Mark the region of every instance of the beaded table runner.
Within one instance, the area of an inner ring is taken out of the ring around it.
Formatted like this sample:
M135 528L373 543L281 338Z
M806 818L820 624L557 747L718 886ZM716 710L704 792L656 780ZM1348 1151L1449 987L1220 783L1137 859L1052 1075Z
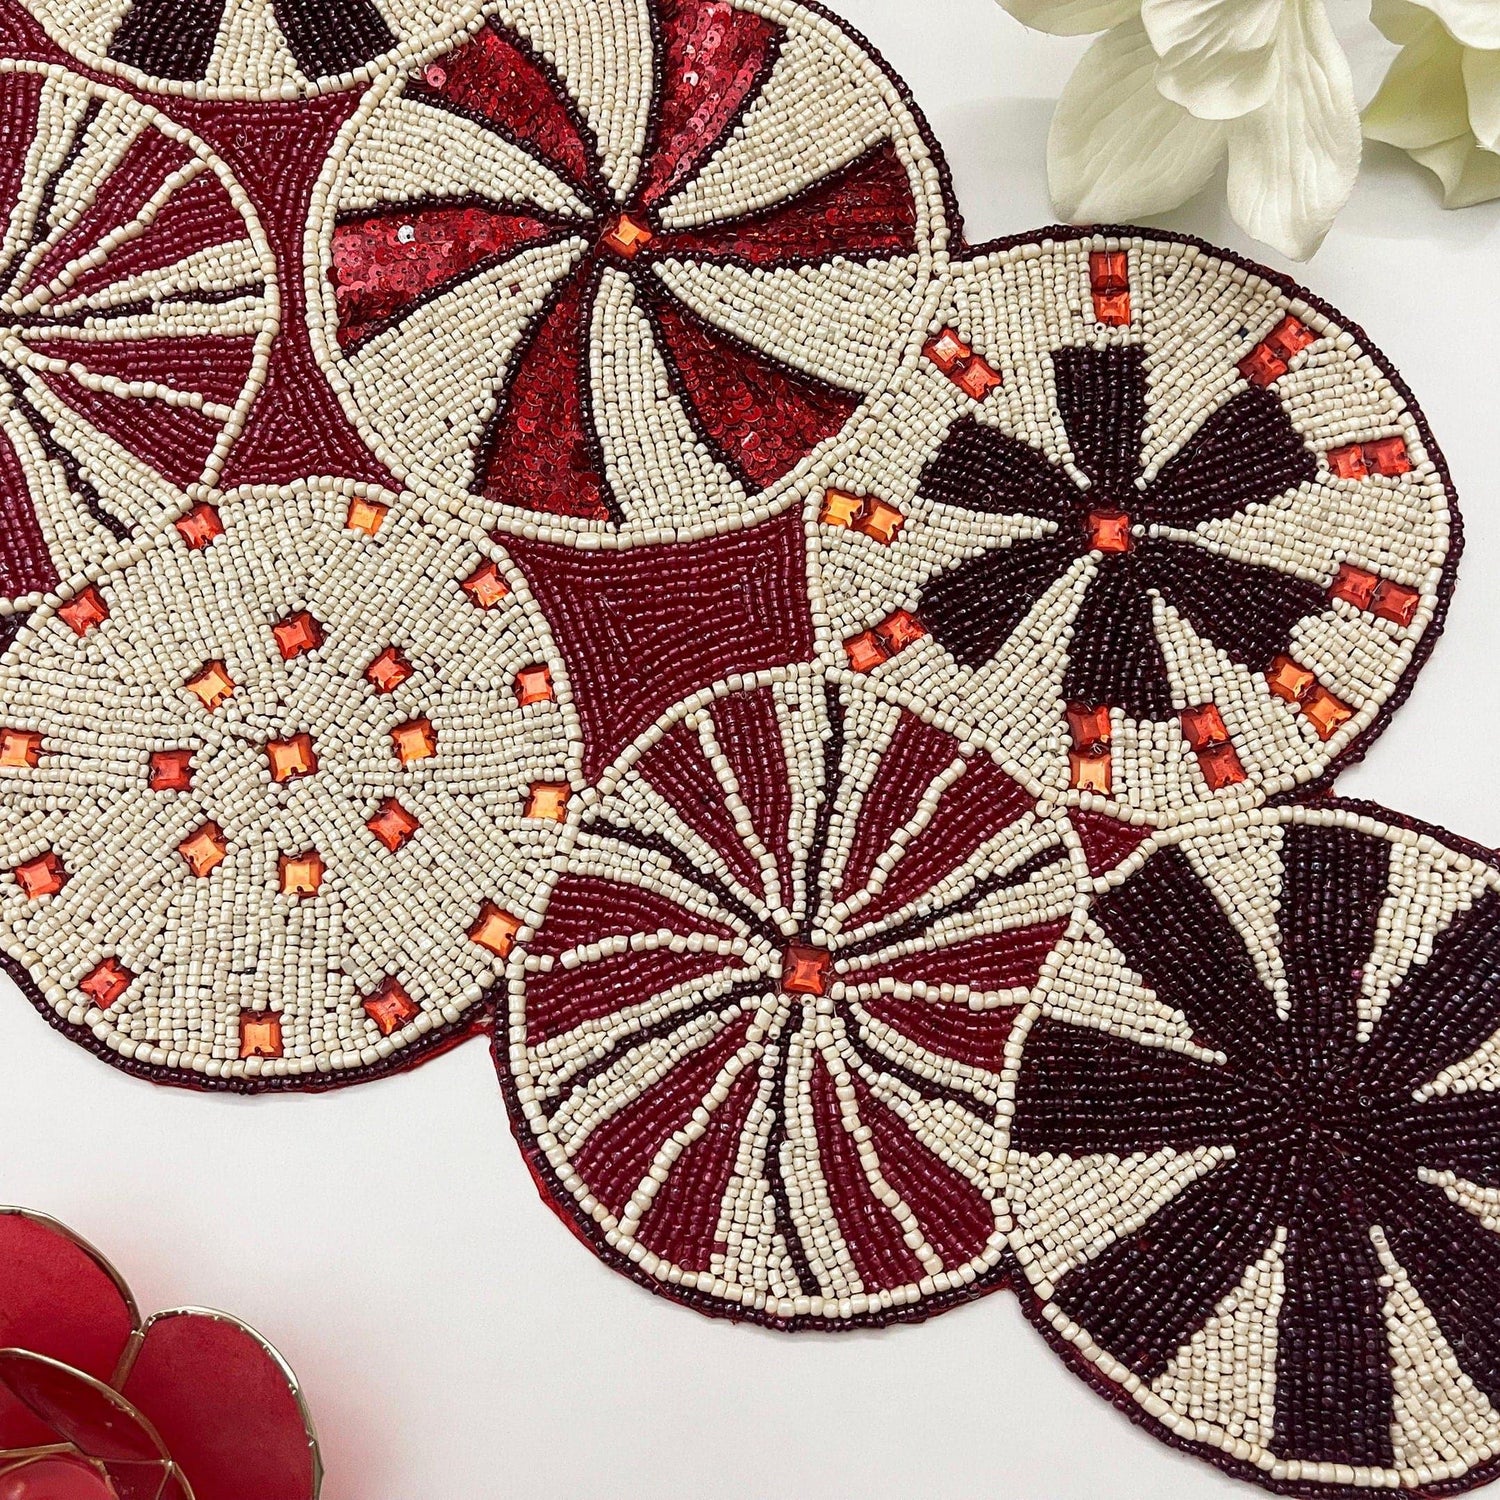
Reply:
M11 974L62 1035L155 1082L252 1092L350 1085L485 1034L515 1131L544 1199L607 1264L698 1311L802 1330L915 1320L1007 1285L1071 1366L1157 1435L1273 1488L1310 1495L1468 1488L1500 1468L1500 870L1486 850L1327 793L1400 703L1439 630L1459 550L1455 498L1424 418L1367 335L1304 290L1222 251L1155 231L1054 229L969 247L938 150L903 86L840 21L789 0L497 0L456 10L412 0L252 0L189 12L172 0L0 0L0 814L0 939Z

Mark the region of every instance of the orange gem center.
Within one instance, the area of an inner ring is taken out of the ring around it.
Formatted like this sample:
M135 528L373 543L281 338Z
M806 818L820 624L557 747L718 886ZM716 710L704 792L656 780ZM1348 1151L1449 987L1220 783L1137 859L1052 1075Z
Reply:
M804 944L790 944L784 952L781 963L781 989L787 993L820 996L825 993L832 956L827 950Z
M627 214L620 214L611 219L606 226L601 238L602 245L610 251L627 259L632 259L650 245L655 236L645 224Z
M224 662L216 660L205 664L198 674L188 680L185 685L188 691L198 698L203 707L211 711L223 704L234 692L237 683L228 675Z
M1107 553L1124 553L1131 549L1131 520L1127 513L1116 510L1089 511L1086 521L1086 530L1089 544L1092 549Z
M420 826L419 821L393 798L384 801L375 815L367 821L367 826L374 835L388 850L395 852L408 842Z
M227 854L227 842L220 827L215 822L207 822L179 844L178 848L195 877L205 877L224 860Z
M403 765L434 756L437 749L437 736L429 719L422 718L399 725L390 731L396 755Z
M151 753L148 785L151 790L181 792L190 790L192 782L192 761L193 751L189 749L170 749Z
M365 676L378 692L389 694L413 675L413 668L402 652L394 646L389 646L366 667Z
M308 851L298 855L281 855L278 862L280 891L284 894L304 897L315 895L320 888L325 869L324 861L316 851Z
M315 650L323 644L324 633L318 621L308 612L303 609L274 624L272 630L280 653L284 659L290 660L305 652Z
M373 537L378 533L388 513L388 506L356 496L349 504L346 520L346 527Z
M272 740L267 743L266 748L273 780L282 783L314 773L318 767L318 760L310 733L300 733L287 740Z
M385 979L373 992L361 1001L363 1008L384 1037L389 1036L416 1017L420 1009L394 975Z
M270 1012L245 1012L240 1015L240 1055L242 1059L261 1058L280 1058L283 1053L282 1023L280 1016Z
M519 918L501 909L492 902L486 901L481 907L478 916L467 932L470 940L501 958L508 958L522 924Z
M534 783L530 789L525 815L531 818L562 822L566 820L570 789L566 783Z
M549 668L541 663L521 670L516 676L516 693L519 704L523 706L553 699L555 695Z
M487 561L474 571L461 585L478 607L488 609L502 601L511 591L494 561Z
M38 765L41 755L42 737L40 733L8 728L0 728L0 767L23 768L34 768Z

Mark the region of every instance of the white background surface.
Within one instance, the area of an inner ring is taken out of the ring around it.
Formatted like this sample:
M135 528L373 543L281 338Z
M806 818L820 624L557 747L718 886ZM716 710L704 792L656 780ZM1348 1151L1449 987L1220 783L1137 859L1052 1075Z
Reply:
M1067 1373L1002 1293L913 1328L797 1339L715 1322L652 1297L593 1259L540 1203L511 1138L486 1047L474 1042L410 1074L330 1096L249 1100L197 1096L135 1082L63 1041L0 977L0 1199L46 1209L97 1241L129 1277L145 1310L182 1302L225 1306L263 1329L300 1372L318 1421L329 1471L324 1500L617 1500L867 1500L924 1495L1060 1500L1193 1500L1255 1492L1151 1440ZM1450 461L1464 507L1469 542L1447 633L1406 709L1342 787L1500 846L1500 586L1500 508L1497 504L1500 205L1445 214L1430 179L1392 152L1374 147L1355 198L1316 260L1295 274L1369 332L1405 373ZM905 76L947 150L972 240L1050 222L1043 161L1050 106L1080 46L1026 33L990 0L831 0ZM1163 223L1272 260L1233 229L1213 192ZM1345 33L1364 36L1359 0L1331 0ZM1355 56L1369 89L1386 49L1366 39Z

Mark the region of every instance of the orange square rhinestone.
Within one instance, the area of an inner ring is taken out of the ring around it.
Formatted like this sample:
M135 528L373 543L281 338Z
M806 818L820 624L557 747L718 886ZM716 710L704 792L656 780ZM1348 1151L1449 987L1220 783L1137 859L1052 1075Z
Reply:
M1371 606L1372 612L1380 617L1402 626L1411 625L1420 605L1421 595L1418 591L1389 580L1381 580L1375 591Z
M316 894L320 889L326 866L318 851L310 850L296 855L281 854L278 859L278 880L281 893L305 898Z
M17 768L35 768L40 762L43 738L40 733L12 728L0 728L0 767Z
M403 765L434 756L437 749L437 737L430 720L424 717L401 724L392 729L390 733L396 755Z
M123 995L135 976L132 972L112 956L104 959L79 981L78 989L101 1010L107 1009Z
M389 1036L415 1019L420 1013L420 1008L394 976L387 976L374 991L362 999L362 1007L383 1036Z
M489 609L507 597L511 591L495 561L489 560L482 564L460 584L479 608Z
M192 759L195 752L190 748L174 748L152 752L149 763L148 786L153 791L185 792L192 788Z
M937 334L930 337L924 345L924 355L945 374L955 376L964 364L973 357L973 349L951 328L945 328Z
M904 524L905 517L899 508L883 500L872 498L865 502L864 510L857 522L857 530L885 545L892 544Z
M1345 602L1358 609L1369 609L1375 597L1380 581L1376 574L1344 562L1339 567L1330 589L1330 597Z
M178 849L195 877L204 878L227 857L227 842L220 827L213 820L205 823L178 844Z
M1093 291L1111 293L1128 289L1128 254L1124 251L1092 251L1089 258L1091 287Z
M516 674L515 687L518 703L523 706L554 699L555 695L550 669L547 665L539 663L523 669Z
M888 652L874 631L867 631L844 641L843 646L852 669L858 672L869 672L888 659Z
M301 732L286 740L272 740L267 742L266 750L273 780L282 783L313 774L318 768L318 759L310 733Z
M568 783L537 782L531 785L527 801L525 815L530 818L560 822L566 821L570 790Z
M1129 291L1101 291L1095 290L1092 298L1096 320L1105 326L1127 326L1131 320L1131 300Z
M281 1016L273 1012L253 1012L241 1012L239 1019L240 1043L240 1059L273 1059L282 1057L284 1044Z
M1392 436L1363 445L1363 454L1366 466L1383 476L1392 477L1409 472L1413 467L1405 441L1399 436Z
M82 589L70 600L58 608L58 616L81 638L108 618L108 609L103 597L96 587L90 585Z
M830 488L825 491L819 519L823 524L846 528L852 528L866 506L864 497L836 488Z
M367 666L364 676L379 693L391 693L413 675L414 669L403 653L396 646L388 646Z
M1353 715L1353 710L1320 684L1316 684L1302 702L1302 711L1322 740L1329 740Z
M1315 675L1286 655L1277 655L1266 674L1266 680L1272 693L1288 702L1300 703L1316 685Z
M198 502L174 523L185 545L191 550L203 550L224 533L224 528L217 508L206 502Z
M233 694L237 685L228 673L225 664L221 659L206 662L198 673L185 683L185 688L195 696L206 710L213 711L223 704Z
M1318 336L1293 315L1286 315L1265 337L1263 343L1284 360L1288 360L1317 340Z
M875 632L893 656L914 642L923 638L926 634L925 628L916 616L905 610L897 610L875 627Z
M829 950L801 944L790 944L784 952L781 965L781 990L786 993L822 996L825 992L831 959Z
M1131 550L1132 541L1130 516L1126 513L1115 510L1089 511L1086 523L1086 531L1090 547L1103 553L1123 553Z
M1065 710L1074 748L1082 750L1096 750L1109 744L1112 739L1112 723L1108 705L1091 706L1079 703L1070 703Z
M389 507L382 503L356 496L349 503L346 519L346 528L364 533L372 538L379 532L387 516Z
M1369 472L1366 462L1364 448L1362 444L1352 444L1331 450L1327 454L1327 459L1331 473L1340 478L1354 480L1365 479Z
M1200 769L1210 790L1215 791L1244 781L1246 776L1234 746L1228 743L1208 745L1197 752L1197 758Z
M55 852L50 850L14 868L13 875L23 893L30 901L55 894L61 890L69 878L60 858Z
M619 214L610 221L601 237L601 243L611 251L628 259L632 259L651 244L655 236L648 226L627 214Z
M316 650L324 643L325 634L320 623L306 610L300 610L273 624L272 631L282 658L290 660L305 652Z
M477 917L468 930L469 939L498 957L507 958L511 952L517 935L523 925L521 919L501 909L494 902L486 900L481 906Z
M1002 378L982 357L975 355L953 379L962 390L975 401L982 401L1003 384Z
M1288 371L1288 365L1265 344L1259 344L1239 364L1238 368L1241 375L1253 384L1264 388L1272 384Z
M1095 751L1074 750L1069 752L1070 787L1105 794L1112 790L1112 758L1109 750Z
M375 815L368 820L366 825L375 837L391 852L396 852L411 839L420 826L419 821L394 798L387 798L381 804Z
M1225 743L1229 737L1219 709L1212 702L1183 710L1180 716L1182 731L1190 746L1196 750L1203 750Z

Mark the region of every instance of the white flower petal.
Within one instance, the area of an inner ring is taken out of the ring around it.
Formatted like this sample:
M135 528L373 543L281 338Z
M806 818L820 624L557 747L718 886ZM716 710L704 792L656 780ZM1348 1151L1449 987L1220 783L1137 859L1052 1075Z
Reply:
M1470 128L1464 102L1463 50L1437 23L1431 24L1396 57L1377 94L1364 111L1364 130L1367 137L1406 149L1432 146L1448 140Z
M1057 35L1079 35L1102 31L1133 18L1139 13L1141 0L999 0L1005 9L1028 27Z
M1298 260L1314 253L1355 186L1361 152L1360 122L1348 64L1330 27L1321 0L1288 0L1287 19L1278 43L1279 59L1277 87L1266 106L1229 126L1228 202L1236 222L1250 234Z
M1500 49L1500 6L1493 0L1423 0L1424 4L1434 12L1455 38L1466 46L1488 49Z
M1467 95L1469 125L1481 147L1489 151L1500 151L1500 50L1483 51L1470 48L1463 53L1463 81Z
M1445 206L1451 208L1466 207L1500 197L1500 155L1479 148L1472 133L1466 134L1432 147L1413 150L1410 154L1417 162L1435 173L1443 184Z
M1420 40L1435 28L1441 30L1441 24L1433 14L1416 0L1371 0L1371 19L1388 39L1402 45Z
M1202 187L1223 157L1226 127L1220 122L1199 120L1158 92L1153 81L1157 59L1141 23L1135 20L1118 26L1095 41L1066 85L1053 119L1049 142L1049 172L1052 194L1060 212L1074 221L1121 219L1157 213L1178 205Z
M1143 0L1140 16L1161 63L1157 73L1158 90L1202 119L1234 119L1265 103L1274 87L1278 25L1284 13L1284 0Z

